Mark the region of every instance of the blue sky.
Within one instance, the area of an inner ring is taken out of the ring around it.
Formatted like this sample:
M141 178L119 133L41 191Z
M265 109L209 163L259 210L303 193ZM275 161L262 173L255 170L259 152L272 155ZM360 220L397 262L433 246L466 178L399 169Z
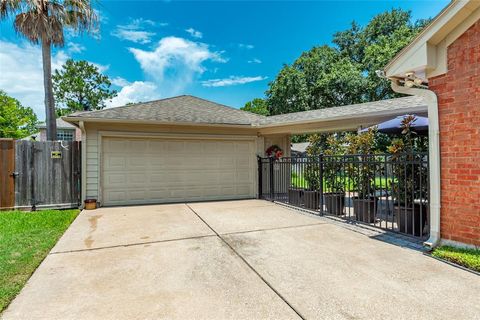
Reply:
M103 1L95 5L100 16L101 26L99 34L78 36L67 31L66 47L54 50L53 67L58 68L68 58L87 60L95 64L112 79L119 96L107 105L112 106L122 105L128 102L145 101L182 94L191 94L239 108L246 102L256 97L263 97L269 81L273 80L283 64L292 62L304 51L316 45L330 44L334 32L347 29L353 19L364 26L375 14L397 7L412 10L413 19L433 17L449 2L444 0L371 1L313 1L307 2L267 1L263 2L249 1L238 2L226 1L203 2L167 1ZM44 116L40 48L29 44L13 31L11 20L0 23L0 88L35 110L42 120Z

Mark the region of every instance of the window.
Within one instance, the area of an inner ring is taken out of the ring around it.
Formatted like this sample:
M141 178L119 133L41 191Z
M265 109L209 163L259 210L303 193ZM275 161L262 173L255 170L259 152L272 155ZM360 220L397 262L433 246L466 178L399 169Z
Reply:
M73 141L74 134L74 130L57 130L57 140L69 141Z

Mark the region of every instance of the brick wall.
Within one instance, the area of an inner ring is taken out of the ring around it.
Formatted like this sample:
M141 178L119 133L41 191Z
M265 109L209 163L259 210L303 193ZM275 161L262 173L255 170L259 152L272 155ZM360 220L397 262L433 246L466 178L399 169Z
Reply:
M429 79L429 87L437 94L438 98L440 129L441 167L441 237L445 239L480 246L480 20L448 47L448 72L443 75Z

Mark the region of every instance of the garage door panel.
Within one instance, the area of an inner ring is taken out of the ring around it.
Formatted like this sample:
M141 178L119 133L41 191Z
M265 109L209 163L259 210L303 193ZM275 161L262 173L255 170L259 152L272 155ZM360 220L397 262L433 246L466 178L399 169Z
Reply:
M125 184L127 182L127 178L125 174L123 173L115 173L107 175L106 174L105 183L109 185L121 184Z
M236 192L237 194L246 196L250 194L250 185L246 185L247 184L243 185L237 185L236 188L237 188Z
M185 143L182 141L173 140L171 141L167 141L166 144L166 151L172 153L172 152L181 153L185 153Z
M129 140L127 144L127 150L129 150L129 152L138 153L146 153L148 149L148 142L147 140L133 139L134 140Z
M153 203L208 200L223 199L248 198L254 197L254 183L255 165L253 141L189 140L142 139L132 138L104 138L103 144L103 168L102 183L104 204L109 205Z
M108 143L109 144L104 146L104 151L110 153L116 152L117 153L123 153L123 150L126 150L127 148L128 141L124 140L113 140Z
M240 142L235 145L235 152L238 153L248 153L251 151L252 145L251 143L245 142Z

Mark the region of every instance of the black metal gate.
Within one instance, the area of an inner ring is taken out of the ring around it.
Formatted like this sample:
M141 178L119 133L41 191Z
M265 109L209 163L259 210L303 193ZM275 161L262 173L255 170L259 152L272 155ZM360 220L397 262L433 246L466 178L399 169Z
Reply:
M384 229L426 239L429 233L429 213L428 198L429 192L428 153L410 153L408 154L361 154L334 156L328 155L302 157L258 158L259 182L259 197L266 200L282 202L309 210L315 214L330 215L353 222L364 223Z

